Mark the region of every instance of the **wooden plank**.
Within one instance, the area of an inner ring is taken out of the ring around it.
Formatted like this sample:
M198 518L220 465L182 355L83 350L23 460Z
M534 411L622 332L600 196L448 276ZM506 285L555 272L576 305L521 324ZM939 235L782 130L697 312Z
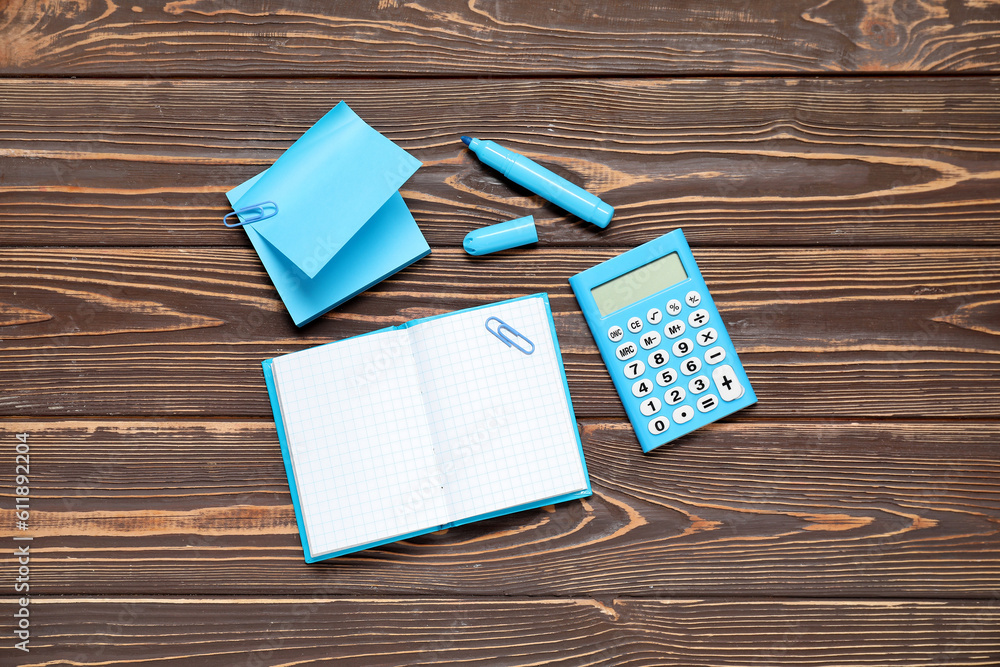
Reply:
M12 75L205 76L403 76L412 75L667 74L751 72L994 72L1000 64L1000 19L995 2L901 4L828 2L809 0L734 6L723 2L631 3L626 9L615 3L449 2L434 0L418 3L386 0L376 3L287 3L272 11L215 5L207 0L113 5L81 5L64 12L47 11L47 5L15 0L7 4L0 27L0 73Z
M31 537L32 592L41 595L219 594L476 595L576 596L755 595L962 598L994 595L1000 582L1000 422L940 421L857 423L826 421L770 422L741 419L712 424L678 441L677 446L643 456L627 424L620 421L583 421L582 440L595 493L591 498L468 525L312 565L304 563L273 425L268 421L42 421L1 421L0 440L12 448L15 433L28 432L32 496L28 531L14 531L13 500L8 497L0 511L0 535L10 543L11 533ZM4 483L0 490L9 497L14 484Z
M1000 244L1000 171L996 170L1000 128L1000 79L926 79L536 80L386 81L374 86L368 81L150 81L0 80L0 243L7 245L214 245L250 247L241 232L224 229L220 218L230 210L223 192L266 167L339 99L346 99L367 121L425 162L402 190L432 247L458 247L468 230L532 213L540 226L541 246L635 246L682 225L693 245L935 245ZM499 176L465 151L458 138L467 133L498 139L600 195L617 208L615 221L604 231L574 219Z
M33 600L31 654L19 653L7 642L0 651L24 667L57 664L133 665L141 661L167 665L288 664L413 665L442 664L483 665L685 665L926 665L930 664L993 665L1000 663L1000 614L996 602L836 601L819 600L721 601L701 599L655 600L617 599L607 602L590 599L458 599L452 598L342 599L319 592L306 598L130 598L124 599L62 598ZM13 600L2 600L8 610Z
M410 320L525 294L549 291L578 417L623 416L621 407L566 278L621 251L528 249L486 258L473 258L458 250L440 250L304 329L296 331L252 251L228 249L25 249L0 250L3 323L0 366L7 380L0 402L0 415L221 415L266 417L271 414L259 366L262 359ZM1000 252L996 248L860 250L846 249L702 249L695 253L761 401L743 417L859 417L882 416L994 417L1000 413L997 294L1000 289Z

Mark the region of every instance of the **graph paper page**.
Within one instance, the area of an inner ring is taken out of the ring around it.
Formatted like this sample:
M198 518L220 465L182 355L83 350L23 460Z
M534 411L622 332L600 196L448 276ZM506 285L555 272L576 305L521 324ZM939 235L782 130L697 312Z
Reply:
M398 329L350 339L275 358L272 367L302 515L311 555L317 556L437 526L448 522L447 504L413 354L407 329Z
M545 303L541 297L513 301L421 323L410 328L440 467L445 476L448 504L454 521L586 489L587 482ZM483 326L488 317L496 316L535 343L534 353L528 355L507 346Z

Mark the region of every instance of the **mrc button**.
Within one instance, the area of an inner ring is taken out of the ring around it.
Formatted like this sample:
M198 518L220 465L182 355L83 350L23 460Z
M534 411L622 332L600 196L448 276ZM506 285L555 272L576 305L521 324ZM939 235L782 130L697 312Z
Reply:
M627 342L620 345L616 350L616 356L623 361L635 356L637 352L637 347L634 342Z

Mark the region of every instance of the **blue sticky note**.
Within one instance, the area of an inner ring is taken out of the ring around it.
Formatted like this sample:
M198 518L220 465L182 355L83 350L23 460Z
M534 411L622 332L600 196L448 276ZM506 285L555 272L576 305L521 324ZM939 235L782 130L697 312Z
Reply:
M342 101L281 156L272 166L226 193L235 210L263 201L273 201L279 210L276 216L243 226L296 326L303 325L430 253L430 248L397 189L421 163L366 124Z
M267 201L274 202L278 210L277 215L253 224L253 231L308 278L315 278L419 167L421 163L367 124L345 102L341 102L303 135L263 174L239 193L232 205L236 210Z

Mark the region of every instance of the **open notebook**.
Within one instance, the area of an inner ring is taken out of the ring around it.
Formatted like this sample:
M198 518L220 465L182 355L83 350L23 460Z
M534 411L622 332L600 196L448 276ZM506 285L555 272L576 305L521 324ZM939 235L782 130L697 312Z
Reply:
M407 323L265 361L263 365L307 563L473 521L591 495L591 490L547 296L539 294ZM498 332L498 321L510 328Z

